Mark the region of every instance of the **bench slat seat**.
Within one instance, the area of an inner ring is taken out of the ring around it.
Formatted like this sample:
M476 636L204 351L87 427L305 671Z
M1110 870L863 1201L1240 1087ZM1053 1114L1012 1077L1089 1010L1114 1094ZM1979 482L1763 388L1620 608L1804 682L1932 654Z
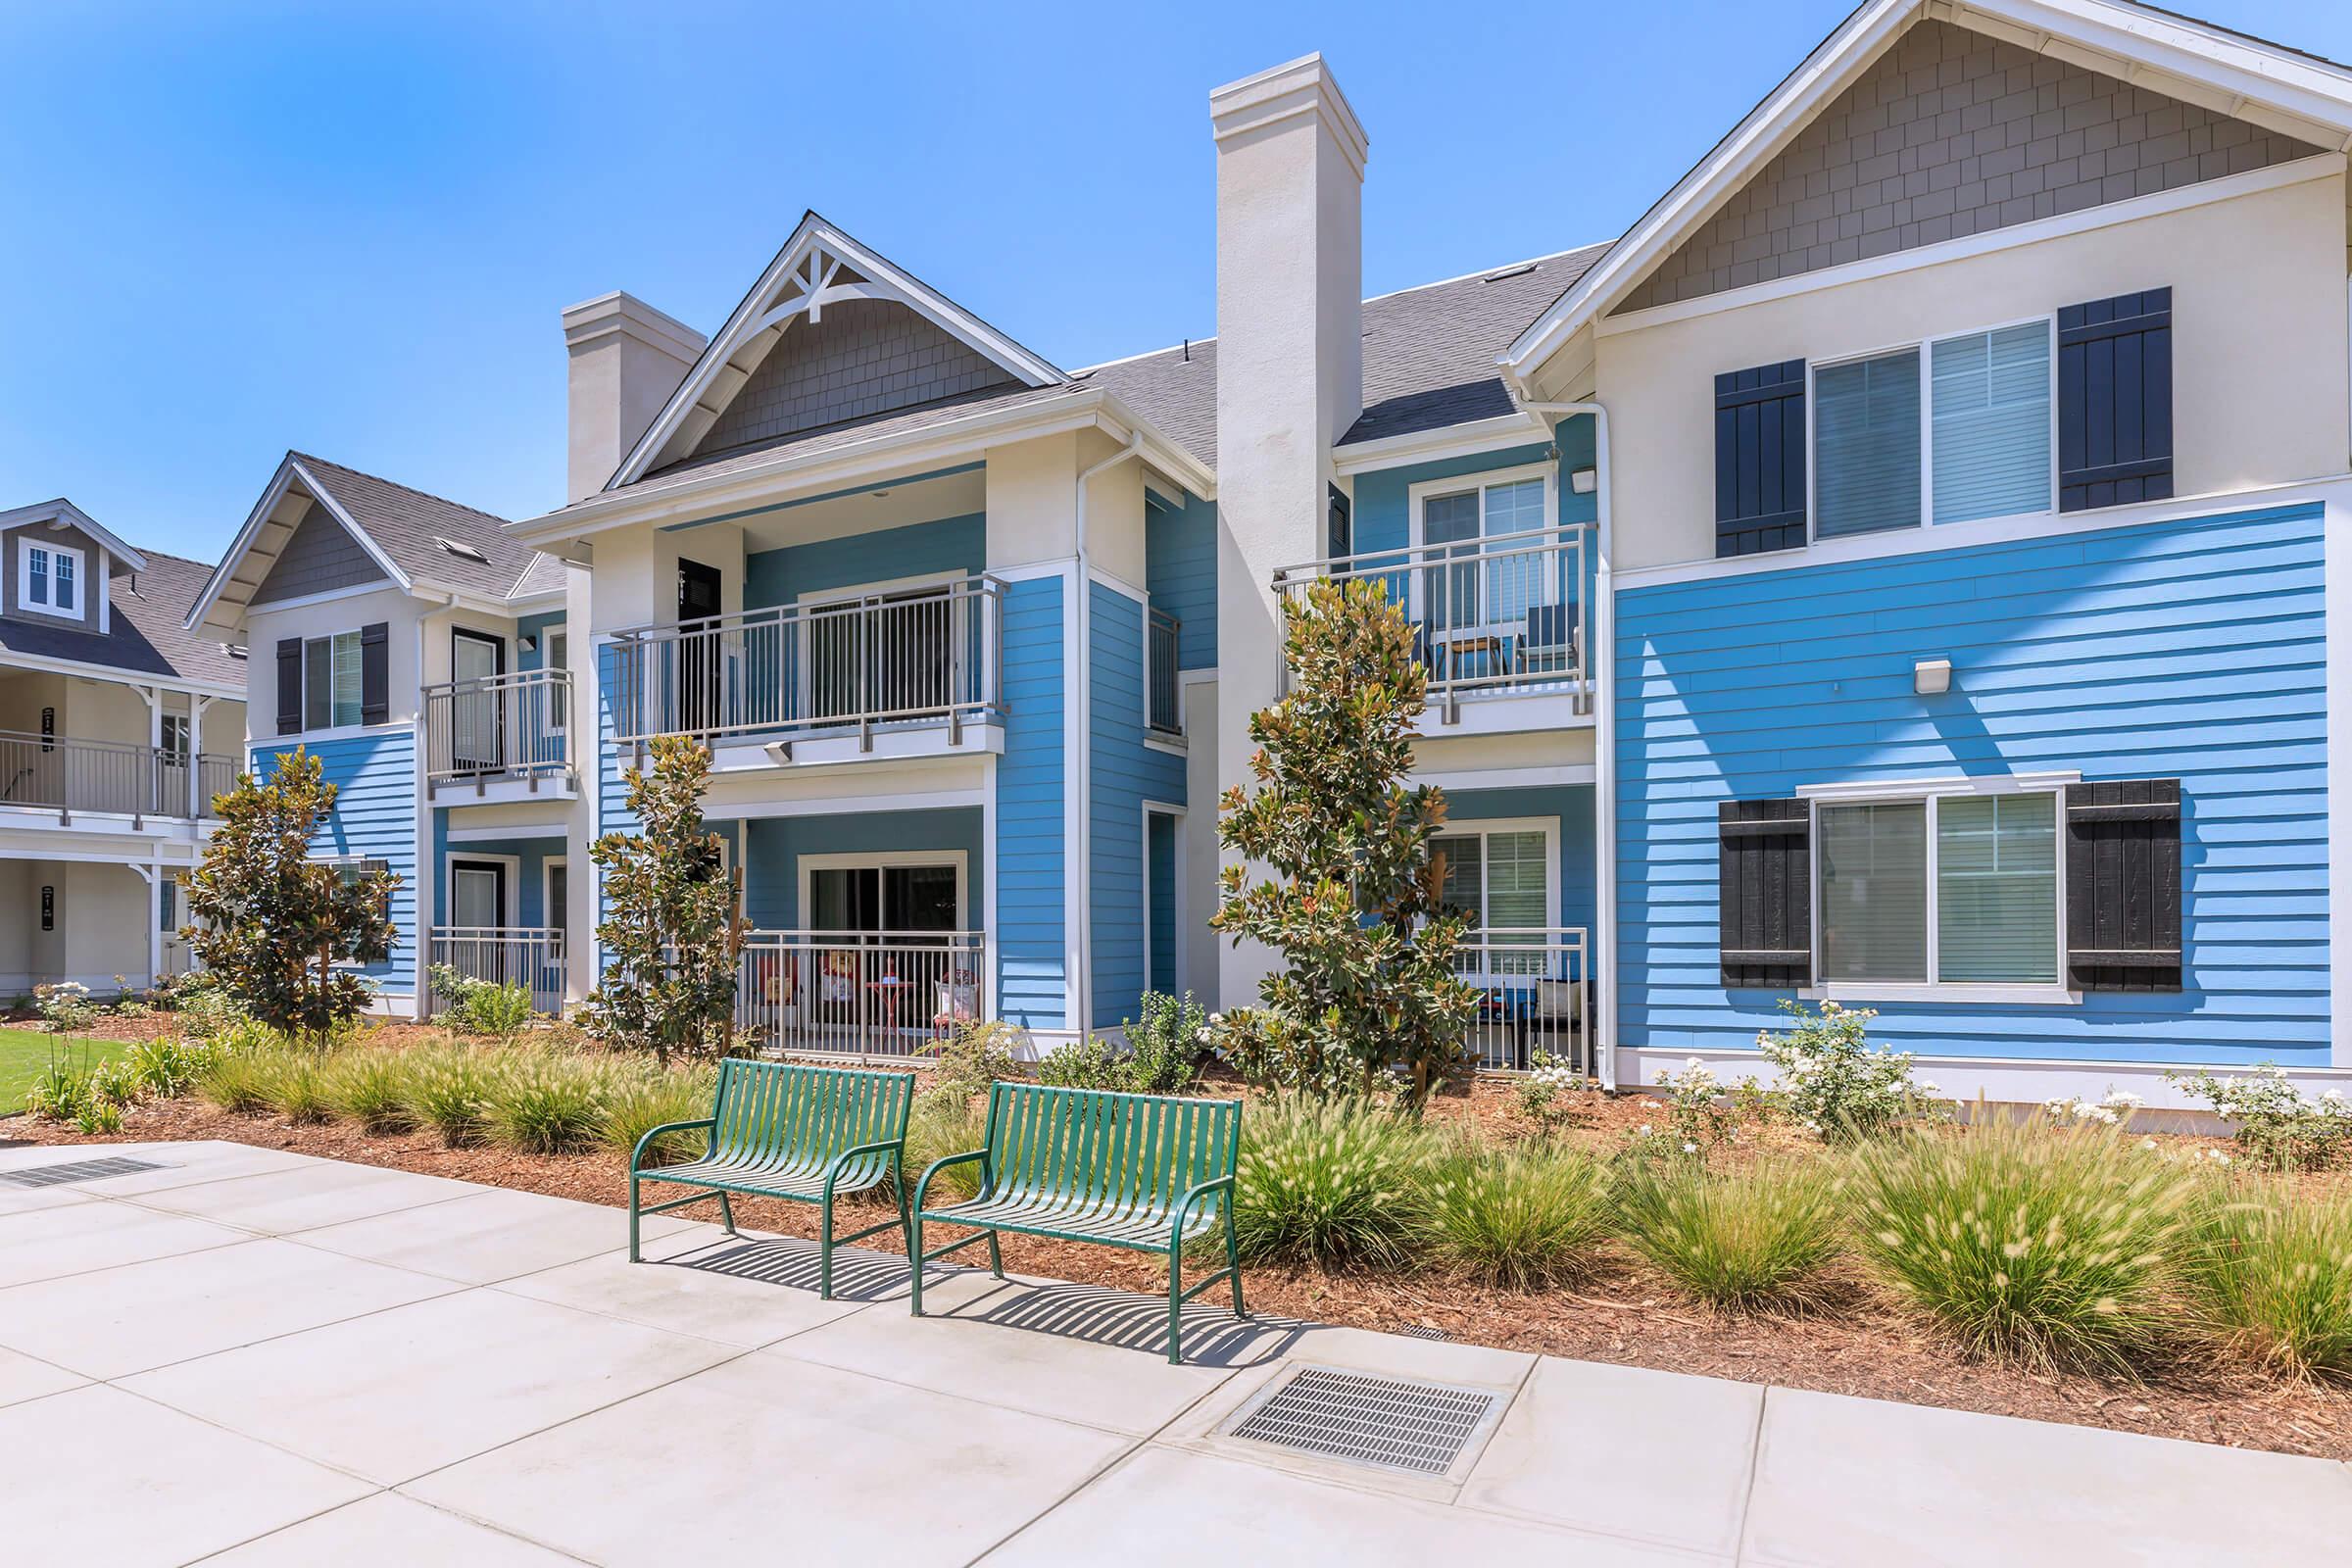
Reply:
M762 1196L820 1205L820 1296L830 1298L833 1247L907 1224L908 1200L903 1179L897 1185L898 1217L846 1236L833 1235L832 1210L835 1200L903 1177L903 1152L914 1082L912 1073L729 1058L721 1063L710 1117L656 1127L639 1140L630 1164L630 1261L639 1261L639 1217L716 1197L727 1232L735 1234L730 1195ZM645 1167L644 1158L663 1133L707 1129L707 1151L698 1157L675 1165ZM685 1197L647 1206L640 1200L640 1185L651 1181L696 1188Z
M917 1188L908 1245L914 1271L910 1307L920 1317L923 1263L985 1238L994 1273L1003 1277L1000 1233L1030 1235L1165 1253L1169 1260L1169 1360L1181 1362L1180 1304L1222 1281L1230 1281L1236 1316L1244 1313L1231 1202L1240 1138L1241 1102L1088 1091L1000 1082L991 1087L985 1148L933 1162ZM969 1200L933 1208L923 1200L933 1176L946 1167L969 1162L980 1164L979 1191ZM1222 1229L1228 1267L1186 1289L1181 1278L1185 1245ZM920 1231L926 1221L972 1227L976 1233L926 1253Z

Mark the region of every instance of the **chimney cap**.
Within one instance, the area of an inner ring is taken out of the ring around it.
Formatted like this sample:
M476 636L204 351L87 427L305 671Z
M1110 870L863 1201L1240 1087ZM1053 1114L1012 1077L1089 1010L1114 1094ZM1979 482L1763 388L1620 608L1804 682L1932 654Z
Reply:
M626 333L690 363L700 356L708 340L691 327L625 291L614 290L564 308L560 315L567 347L577 348L610 334Z
M1212 89L1209 96L1214 136L1218 141L1265 130L1292 119L1314 115L1320 118L1360 177L1368 153L1368 140L1360 122L1323 56L1317 51Z

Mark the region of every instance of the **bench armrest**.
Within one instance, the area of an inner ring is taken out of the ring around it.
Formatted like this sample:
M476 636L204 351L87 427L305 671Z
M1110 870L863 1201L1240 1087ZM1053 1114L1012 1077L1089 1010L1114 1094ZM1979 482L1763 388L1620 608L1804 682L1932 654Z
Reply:
M923 1207L925 1196L932 1177L942 1169L958 1164L979 1161L984 1164L983 1191L987 1184L986 1165L991 1152L985 1148L943 1157L932 1162L925 1170L919 1180L914 1198L914 1206L918 1211Z
M1222 1190L1230 1194L1235 1184L1234 1175L1226 1175L1199 1185L1188 1191L1175 1208L1171 1224L1171 1250L1180 1244L1184 1225L1190 1211L1202 1197Z
M708 1128L714 1129L715 1116L662 1124L644 1133L632 1151L629 1167L630 1173L635 1174L640 1170L643 1155L658 1138L666 1133Z
M900 1150L903 1158L904 1134L897 1138L854 1147L839 1153L828 1164L825 1175L825 1186L829 1192L842 1170L853 1160L863 1155Z

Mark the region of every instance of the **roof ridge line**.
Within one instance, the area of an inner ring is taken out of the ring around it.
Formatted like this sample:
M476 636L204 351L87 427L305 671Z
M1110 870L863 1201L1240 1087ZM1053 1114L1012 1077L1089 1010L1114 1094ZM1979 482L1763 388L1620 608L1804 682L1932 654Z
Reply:
M462 511L471 513L503 527L512 520L463 502L335 461L290 448L287 456L300 463L320 465Z

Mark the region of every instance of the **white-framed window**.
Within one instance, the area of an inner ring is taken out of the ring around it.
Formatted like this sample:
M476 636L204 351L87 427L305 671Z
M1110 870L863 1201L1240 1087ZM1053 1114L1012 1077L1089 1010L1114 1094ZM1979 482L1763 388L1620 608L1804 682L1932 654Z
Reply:
M23 538L19 558L20 604L24 609L65 618L83 619L86 591L82 554L78 549Z
M2064 858L2061 852L2064 784L2056 780L2013 779L1987 782L1950 781L1873 792L1834 789L1813 794L1814 942L1818 994L1903 1000L1905 996L2000 994L2014 1000L2069 1001L2063 982Z
M191 751L191 720L188 714L163 714L160 721L160 751L170 758L182 763L187 760Z
M968 930L968 855L961 851L904 851L799 856L800 924L804 930L871 936L886 934L947 932Z
M1470 974L1517 974L1538 972L1544 963L1548 934L1558 923L1556 822L1532 818L1456 822L1432 840L1432 851L1444 858L1445 872L1441 895L1446 903L1475 917L1469 940L1474 946L1462 967ZM1534 950L1523 956L1506 951L1517 946Z
M1992 517L2055 512L2055 317L2045 316L1814 364L1808 368L1812 535L1816 540Z
M303 648L303 727L312 731L359 725L362 721L363 702L361 633L355 630L305 640Z
M1420 482L1407 488L1412 543L1422 548L1423 564L1406 588L1410 615L1446 629L1523 622L1531 606L1560 603L1574 588L1562 579L1561 556L1541 533L1554 526L1557 515L1556 471L1541 464L1454 479Z

